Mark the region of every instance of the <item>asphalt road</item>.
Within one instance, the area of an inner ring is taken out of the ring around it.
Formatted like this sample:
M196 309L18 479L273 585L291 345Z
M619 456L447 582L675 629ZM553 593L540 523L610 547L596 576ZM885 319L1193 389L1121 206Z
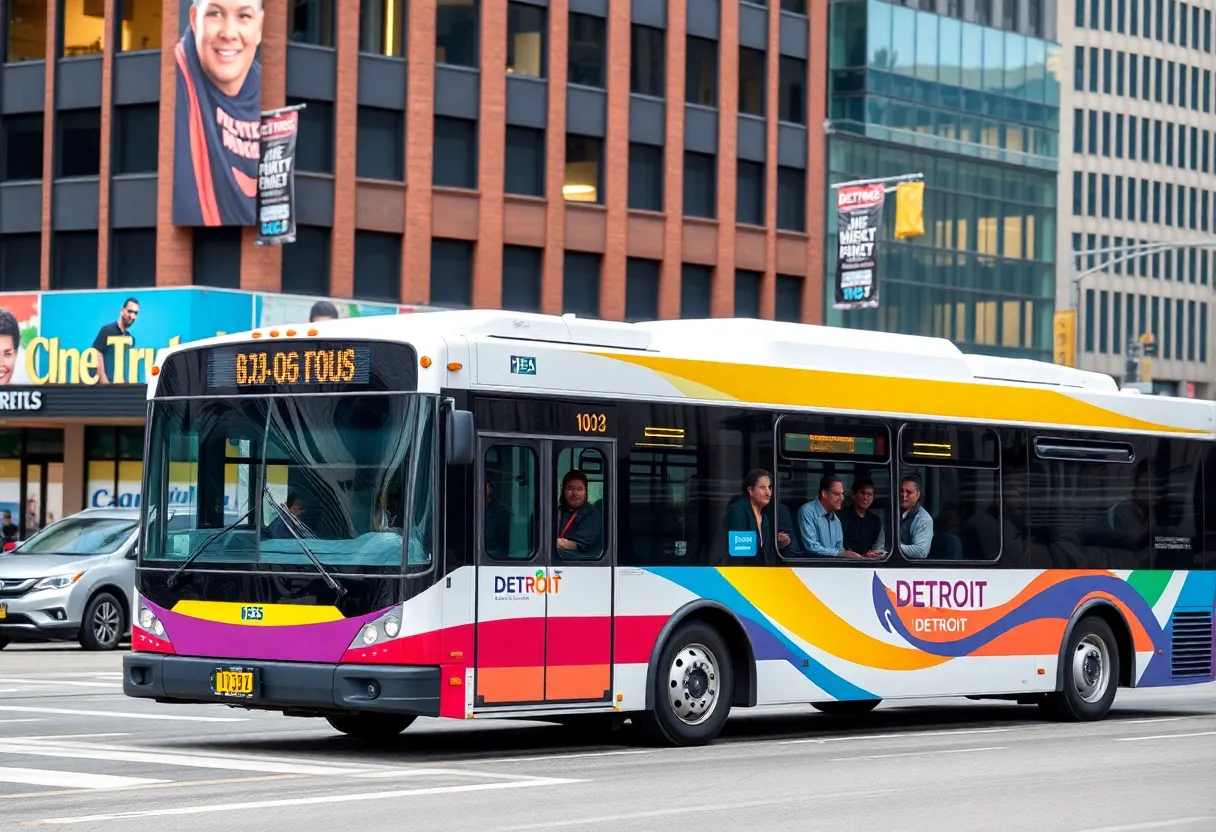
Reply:
M68 647L9 648L0 654L0 829L66 828L146 832L216 830L352 830L521 832L525 830L670 830L677 828L931 832L1019 830L1038 832L1130 832L1161 829L1216 832L1216 685L1161 690L1121 691L1112 716L1100 724L1062 725L1042 721L1035 707L947 700L883 706L863 719L839 719L804 708L765 709L736 715L716 745L695 749L651 749L538 723L444 723L421 720L402 736L374 745L340 736L325 723L209 706L162 706L126 698L121 691L121 654L92 654Z

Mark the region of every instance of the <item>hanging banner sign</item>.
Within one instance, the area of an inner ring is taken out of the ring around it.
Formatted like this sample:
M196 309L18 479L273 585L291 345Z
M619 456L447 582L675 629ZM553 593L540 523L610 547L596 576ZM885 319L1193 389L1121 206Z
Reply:
M835 309L875 308L879 306L877 240L885 198L885 187L881 182L866 185L844 186L837 189L838 237L835 276Z
M294 242L296 234L295 185L295 160L299 121L299 107L262 113L260 127L260 155L258 175L257 204L258 233L256 242L260 245L277 245Z

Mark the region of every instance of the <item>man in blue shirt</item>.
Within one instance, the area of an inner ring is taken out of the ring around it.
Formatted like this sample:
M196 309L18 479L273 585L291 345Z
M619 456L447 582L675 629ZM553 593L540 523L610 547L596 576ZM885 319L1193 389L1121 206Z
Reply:
M921 478L915 474L910 474L903 477L900 484L900 501L901 517L899 527L899 550L904 557L910 559L926 559L929 553L934 533L933 519L920 504L921 496Z
M834 476L824 476L821 480L818 499L802 506L798 514L799 529L803 545L808 553L821 556L857 558L861 555L844 550L843 533L838 514L843 505L844 493L843 481Z

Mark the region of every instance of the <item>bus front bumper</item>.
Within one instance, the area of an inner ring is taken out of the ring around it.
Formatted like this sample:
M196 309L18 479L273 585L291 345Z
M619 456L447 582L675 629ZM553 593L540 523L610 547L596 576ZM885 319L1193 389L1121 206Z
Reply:
M245 708L321 714L357 711L439 716L441 668L430 666L395 666L309 663L231 659L215 659L147 653L127 653L123 660L123 689L127 696L179 703L226 704ZM217 693L217 671L225 672L222 678L232 684L233 693Z

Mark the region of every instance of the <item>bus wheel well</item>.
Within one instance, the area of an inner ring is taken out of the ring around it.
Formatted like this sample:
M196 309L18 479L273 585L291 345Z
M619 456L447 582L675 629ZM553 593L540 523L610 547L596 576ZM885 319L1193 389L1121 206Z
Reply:
M738 619L724 608L714 605L698 607L679 618L676 627L696 620L714 628L722 637L730 651L732 674L734 681L731 706L750 707L755 701L756 679L754 653L749 639Z
M1119 678L1117 684L1121 687L1132 687L1133 683L1136 658L1130 629L1122 613L1111 604L1102 602L1085 609L1074 621L1079 621L1086 617L1092 616L1103 620L1111 629L1115 637L1119 660Z

